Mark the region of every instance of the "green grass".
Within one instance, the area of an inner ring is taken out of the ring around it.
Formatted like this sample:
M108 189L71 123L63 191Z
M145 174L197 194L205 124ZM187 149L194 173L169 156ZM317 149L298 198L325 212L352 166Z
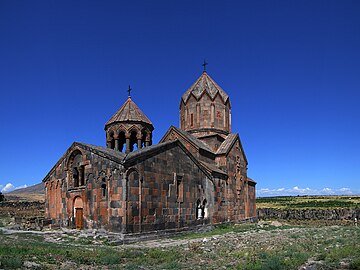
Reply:
M356 258L353 260L352 261L349 266L350 269L360 269L360 258Z
M25 261L32 261L42 265L43 269L59 269L62 262L72 262L79 268L83 268L96 266L96 269L140 269L220 269L224 267L228 269L297 269L311 258L324 263L324 269L331 269L338 268L342 262L348 262L348 269L360 269L360 261L357 256L360 252L360 246L358 242L360 238L360 229L355 227L328 226L286 226L276 227L268 225L243 224L241 225L223 225L215 227L212 231L199 234L189 233L176 238L170 238L174 241L182 240L185 244L181 245L151 248L140 245L138 247L99 245L77 242L75 246L66 241L55 243L44 241L44 235L20 234L0 234L0 269L20 269ZM203 242L205 237L211 240ZM63 235L64 241L69 236ZM210 236L219 235L215 239Z
M118 250L109 246L93 246L86 244L79 246L72 246L68 244L60 244L44 242L42 238L37 235L23 234L16 235L16 241L10 238L13 236L1 234L0 237L0 268L5 266L5 269L14 269L18 268L27 260L31 261L33 257L36 257L38 262L59 266L60 262L69 261L76 263L78 265L98 265L117 266L122 264L160 266L164 269L175 269L179 266L176 261L179 254L172 249L161 250L163 249L132 249Z

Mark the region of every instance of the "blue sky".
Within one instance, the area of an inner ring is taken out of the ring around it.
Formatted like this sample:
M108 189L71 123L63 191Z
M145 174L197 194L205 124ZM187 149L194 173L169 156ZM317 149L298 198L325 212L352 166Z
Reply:
M133 87L132 98L154 124L154 143L158 142L170 125L178 126L180 97L202 73L202 62L206 57L208 74L229 94L232 106L233 132L239 132L249 163L248 175L258 182L258 196L297 194L360 194L360 124L360 1L116 1L27 1L1 0L0 5L0 169L0 189L8 190L17 187L39 183L74 140L105 146L104 124L126 100L128 84Z

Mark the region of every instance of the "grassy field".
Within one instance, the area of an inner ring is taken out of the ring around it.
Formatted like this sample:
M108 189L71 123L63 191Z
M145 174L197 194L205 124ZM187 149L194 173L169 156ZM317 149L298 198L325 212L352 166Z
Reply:
M360 196L280 196L278 197L269 197L257 198L256 202L257 208L272 208L301 209L323 209L346 208L360 208Z
M172 237L123 245L115 245L111 234L99 233L92 231L63 230L32 233L24 231L8 231L4 228L0 228L0 269L123 269L251 269L272 269L276 270L289 269L298 269L304 266L320 269L360 269L360 227L356 227L353 222L346 226L326 226L320 222L308 223L297 221L282 224L277 221L261 221L256 224L221 225L208 232L183 234ZM356 208L360 206L360 197L312 196L293 197L257 198L257 208L312 209ZM6 214L3 218L9 218Z
M118 246L114 246L108 237L97 238L90 235L86 236L83 232L73 231L62 234L43 233L39 234L24 233L0 234L0 268L9 269L21 269L30 264L36 269L182 269L296 269L304 265L316 265L316 269L360 269L360 228L356 227L326 226L295 226L267 223L232 225L222 225L209 232L203 233L190 233L170 238Z

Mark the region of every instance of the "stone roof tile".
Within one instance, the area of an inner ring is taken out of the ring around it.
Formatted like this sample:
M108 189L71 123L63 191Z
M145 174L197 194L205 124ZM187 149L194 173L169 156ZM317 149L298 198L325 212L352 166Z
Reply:
M227 173L218 168L216 165L207 163L208 162L200 161L201 164L206 168L212 172L214 172L224 175L228 176L227 175Z
M203 149L209 152L213 153L213 152L205 143L198 139L194 136L188 132L185 131L174 126L171 126L171 128L173 128L175 130L190 141L192 143L199 148Z
M90 144L82 143L77 142L77 144L84 146L93 152L100 152L106 155L107 156L111 156L116 158L122 161L125 158L126 154L122 152L112 149L106 147L98 146Z
M224 104L228 99L229 97L223 89L204 71L202 74L192 86L183 94L182 99L185 103L186 103L189 98L191 94L195 96L196 99L200 99L204 92L207 92L211 98L211 100L215 98L217 94L219 94L223 100Z
M216 152L216 154L226 154L231 146L238 136L238 134L229 134L226 138L222 143Z
M149 146L136 150L127 154L124 160L125 161L132 159L133 159L140 156L145 155L152 152L171 144L175 142L173 141L168 141L166 142L165 142Z
M151 121L146 117L146 116L132 100L130 96L120 109L115 113L105 125L106 126L116 122L141 122L146 123L150 125L152 125Z

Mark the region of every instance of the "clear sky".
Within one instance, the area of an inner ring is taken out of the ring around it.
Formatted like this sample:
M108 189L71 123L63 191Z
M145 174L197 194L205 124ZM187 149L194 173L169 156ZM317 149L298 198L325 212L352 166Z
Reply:
M179 126L179 104L181 96L202 73L202 62L206 57L208 74L229 94L232 107L233 132L239 132L249 163L248 175L257 181L258 196L295 194L360 194L360 9L360 1L305 0L301 1L51 1L34 1L0 0L0 190L6 191L12 188L39 183L70 145L75 141L105 146L104 125L126 100L128 84L132 85L132 99L154 124L154 144L159 141L170 125Z

